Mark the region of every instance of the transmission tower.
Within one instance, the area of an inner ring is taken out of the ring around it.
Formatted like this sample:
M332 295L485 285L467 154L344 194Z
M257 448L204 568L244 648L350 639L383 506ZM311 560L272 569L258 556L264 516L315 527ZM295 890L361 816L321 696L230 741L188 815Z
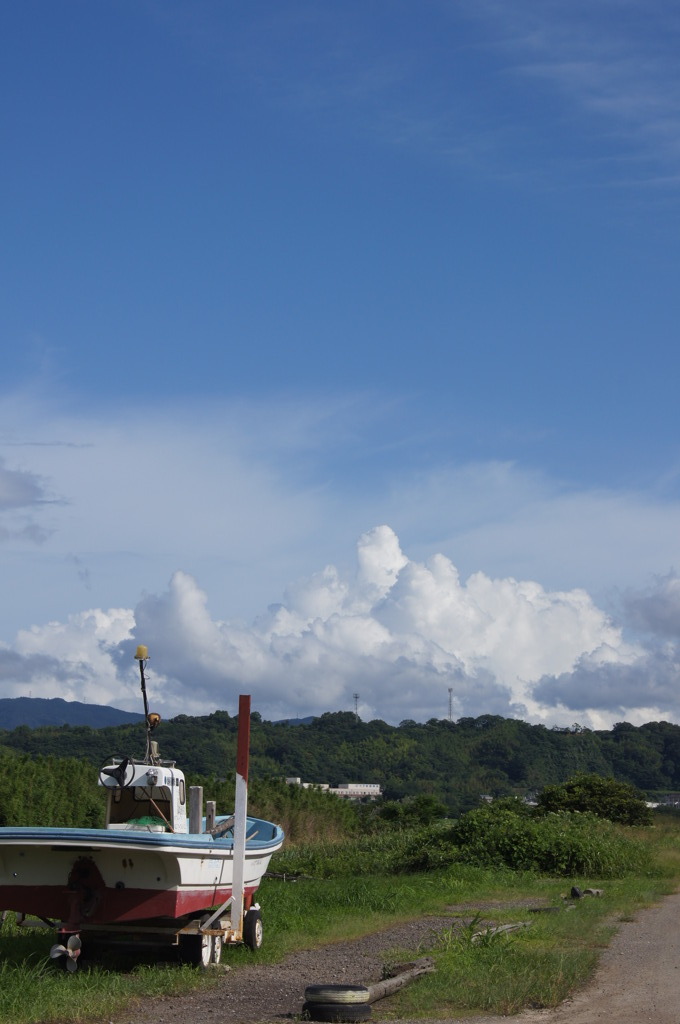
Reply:
M448 718L451 723L453 716L453 688L449 686L448 691Z
M357 720L359 720L358 703L360 698L360 694L355 692L353 693L354 709L354 713Z

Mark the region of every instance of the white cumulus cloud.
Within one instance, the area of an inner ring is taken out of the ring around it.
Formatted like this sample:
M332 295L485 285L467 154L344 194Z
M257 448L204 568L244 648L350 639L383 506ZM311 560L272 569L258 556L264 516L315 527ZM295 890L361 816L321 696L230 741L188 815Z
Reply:
M439 553L421 563L408 558L390 526L381 525L360 536L355 571L344 576L332 565L289 586L282 599L249 624L214 619L206 595L192 575L177 570L162 594L146 594L133 610L89 611L19 633L13 646L0 651L0 669L14 696L30 683L33 694L100 702L135 710L139 699L132 655L138 642L151 649L149 681L154 703L167 713L201 714L220 708L234 709L238 693L251 692L256 708L268 719L351 709L357 692L362 715L393 721L446 716L450 688L456 717L489 713L562 723L602 724L608 716L633 718L663 708L674 716L677 671L673 650L657 651L631 642L584 590L548 591L536 582L492 577L478 571L463 581L451 560Z

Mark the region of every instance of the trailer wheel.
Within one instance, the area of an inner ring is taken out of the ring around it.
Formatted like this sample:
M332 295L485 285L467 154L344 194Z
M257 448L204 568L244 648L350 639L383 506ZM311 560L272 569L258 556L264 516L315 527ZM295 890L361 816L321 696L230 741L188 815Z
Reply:
M357 1022L369 1020L372 1014L371 1005L367 1003L354 1003L350 1004L305 1002L302 1008L304 1016L314 1021L335 1023L336 1022Z
M216 965L220 963L223 946L223 937L220 935L216 935L212 937L213 941L212 947L211 964Z
M206 934L184 934L179 936L179 955L181 963L205 969L211 964L214 950L213 936Z
M260 910L253 907L245 914L243 925L243 942L252 950L257 950L261 948L263 943L263 928Z

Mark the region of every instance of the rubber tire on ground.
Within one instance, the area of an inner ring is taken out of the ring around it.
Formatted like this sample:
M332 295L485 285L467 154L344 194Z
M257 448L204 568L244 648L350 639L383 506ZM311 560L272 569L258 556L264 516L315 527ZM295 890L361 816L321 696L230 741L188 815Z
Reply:
M179 956L181 963L205 969L213 962L212 958L214 949L213 935L204 934L185 934L179 936Z
M260 949L263 943L263 930L261 914L259 910L253 907L246 913L243 923L243 940L244 944L254 951Z
M325 1022L356 1022L370 1019L372 1011L369 1003L342 1004L338 1003L319 1003L306 1001L302 1008L304 1015L314 1021Z
M305 990L305 1001L309 1003L328 1003L345 1005L350 1004L365 1004L369 998L369 990L364 986L321 984L307 986Z

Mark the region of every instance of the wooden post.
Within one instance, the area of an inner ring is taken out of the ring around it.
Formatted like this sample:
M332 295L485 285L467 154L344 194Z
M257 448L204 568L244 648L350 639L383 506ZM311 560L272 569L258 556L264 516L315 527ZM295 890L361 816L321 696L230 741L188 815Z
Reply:
M202 824L203 812L203 787L199 786L191 786L189 790L189 830L190 834L200 834L203 830Z
M216 801L206 801L206 832L210 832L215 826L216 812Z
M231 915L231 929L241 939L243 930L246 830L250 726L250 696L240 694L239 701L236 777L234 818L233 867Z
M426 957L413 962L409 969L402 970L398 975L374 984L366 986L368 992L367 1003L372 1003L399 990L412 980L421 975L435 971L435 964L432 958Z

